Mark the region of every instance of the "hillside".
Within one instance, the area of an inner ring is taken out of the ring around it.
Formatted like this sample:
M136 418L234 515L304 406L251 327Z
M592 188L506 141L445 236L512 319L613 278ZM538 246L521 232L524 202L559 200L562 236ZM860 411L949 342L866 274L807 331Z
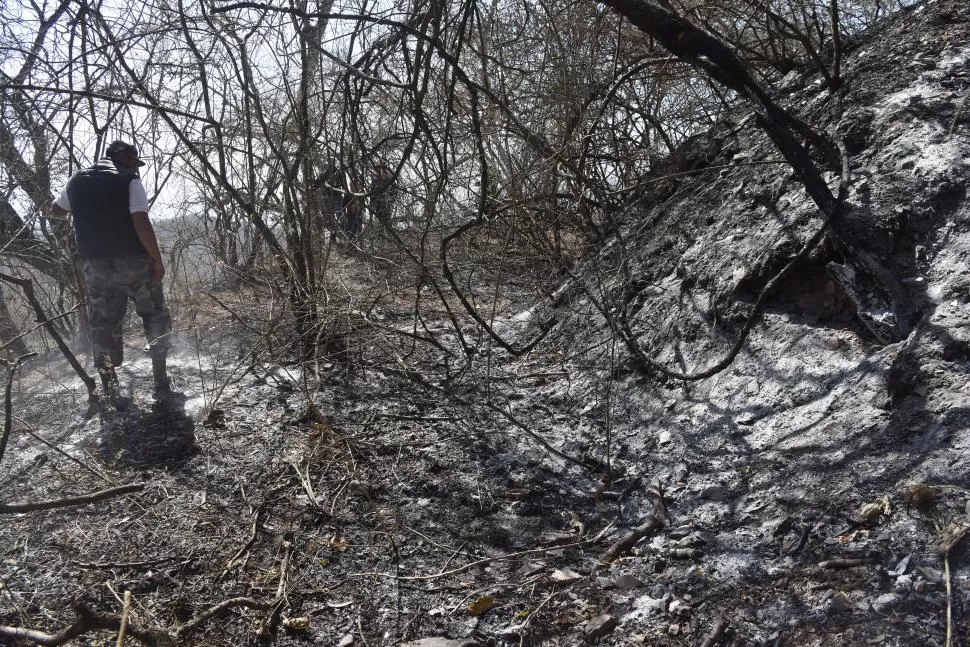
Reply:
M15 432L0 471L0 501L39 501L136 482L144 489L92 505L3 515L0 527L0 625L47 632L2 638L0 644L42 644L64 628L77 644L114 644L127 590L133 594L128 635L147 644L409 645L416 647L475 645L936 645L965 645L970 634L970 567L964 535L970 532L970 334L970 6L964 0L935 0L903 12L855 42L844 60L842 90L829 94L810 73L789 75L775 85L786 108L844 141L852 171L845 215L765 296L765 307L730 366L707 379L689 381L663 374L700 372L729 354L762 291L822 225L822 218L750 114L743 112L689 143L644 183L642 199L614 215L607 243L574 266L550 298L495 313L501 335L522 345L548 329L542 343L517 358L501 352L461 368L419 351L407 357L381 339L380 328L408 328L405 311L377 310L339 321L347 346L314 377L285 362L255 361L254 343L265 356L275 304L255 301L258 291L218 292L219 308L199 293L177 305L181 333L174 374L187 399L174 407L154 406L143 392L150 377L134 343L126 372L135 407L82 420L83 388L54 357L46 361L46 379L22 382L21 421L57 449ZM382 286L362 255L347 253L332 261L344 282Z

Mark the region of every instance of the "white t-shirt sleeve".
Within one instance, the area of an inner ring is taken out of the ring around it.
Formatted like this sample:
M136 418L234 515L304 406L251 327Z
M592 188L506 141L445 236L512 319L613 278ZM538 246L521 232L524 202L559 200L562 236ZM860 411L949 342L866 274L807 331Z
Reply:
M67 192L66 184L59 196L55 201L55 204L66 211L71 211L70 203Z
M141 212L149 212L149 204L145 188L140 178L134 178L129 184L129 209L130 213Z

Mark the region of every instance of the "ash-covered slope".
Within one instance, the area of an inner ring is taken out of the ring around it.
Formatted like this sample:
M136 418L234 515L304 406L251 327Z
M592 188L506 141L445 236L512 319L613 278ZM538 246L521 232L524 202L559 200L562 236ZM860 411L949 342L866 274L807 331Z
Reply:
M843 90L830 95L817 79L786 78L786 106L816 127L844 139L851 157L852 181L847 213L817 250L772 291L766 310L733 364L712 378L689 384L638 371L620 340L613 345L601 309L624 314L648 356L678 372L693 373L712 365L728 352L760 291L822 224L819 212L750 116L695 140L679 165L648 181L653 193L619 220L618 234L600 254L575 272L579 279L552 310L561 319L556 331L574 375L570 388L605 393L584 415L572 451L594 447L628 465L632 476L659 480L666 490L671 526L634 560L613 567L666 585L667 601L657 601L660 592L627 594L616 610L625 631L652 636L713 624L722 609L735 632L749 638L781 634L784 644L944 644L945 603L937 529L970 522L970 371L970 107L970 4L939 0L900 14L860 43L845 61ZM954 609L964 636L970 627L970 567L954 551ZM933 505L918 513L909 499L917 484L935 485ZM645 498L627 505L625 523L635 526L650 507ZM704 555L684 562L667 558L669 547L698 547ZM852 558L866 565L852 568L819 568L821 561ZM670 612L672 599L698 607L694 616ZM554 401L561 395L557 384L541 396Z

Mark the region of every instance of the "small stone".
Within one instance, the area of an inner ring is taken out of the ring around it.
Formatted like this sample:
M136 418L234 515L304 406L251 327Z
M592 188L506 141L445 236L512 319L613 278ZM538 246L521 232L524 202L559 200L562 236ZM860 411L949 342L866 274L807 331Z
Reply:
M341 639L338 644L339 647L348 647L354 643L354 636L351 634L345 634Z
M594 617L586 622L585 634L588 640L596 640L612 632L617 627L617 622L614 616L608 614L605 614Z
M890 574L893 575L901 575L905 574L911 559L911 555L907 555L901 559Z
M627 574L619 575L615 580L615 586L622 590L628 590L641 587L643 584L637 577Z
M680 625L675 623L668 626L668 634L671 636L676 636L680 634Z
M926 580L928 582L932 584L942 582L943 578L943 572L930 566L921 566L916 569Z
M879 613L884 613L890 610L900 602L902 601L902 596L897 593L886 593L876 598L872 603L873 610Z
M830 610L838 613L850 611L854 609L854 605L843 592L833 593L827 601L827 605Z
M668 532L668 536L672 539L681 539L690 535L693 530L690 525L684 525L672 529Z
M840 337L835 336L831 337L826 337L823 341L823 346L830 350L836 350L840 348L844 345L844 340Z
M896 579L893 585L893 591L900 593L904 593L913 589L914 586L913 575L899 575Z
M668 609L669 613L676 616L684 617L689 616L692 611L692 607L681 600L675 599L670 605Z
M609 590L616 589L618 586L617 582L607 577L600 576L596 578L597 585L604 590Z

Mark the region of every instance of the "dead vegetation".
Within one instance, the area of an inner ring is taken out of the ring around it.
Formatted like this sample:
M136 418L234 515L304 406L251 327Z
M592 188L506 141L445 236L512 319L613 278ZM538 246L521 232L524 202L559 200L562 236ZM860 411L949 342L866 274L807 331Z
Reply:
M0 644L187 644L488 645L591 644L705 645L959 645L970 630L966 555L970 414L966 406L970 329L966 185L970 152L959 92L970 87L966 42L970 18L964 4L939 0L889 22L835 65L812 57L827 89L792 89L782 109L712 49L691 50L689 24L677 23L683 42L659 42L754 100L755 120L739 107L713 129L702 152L644 178L635 200L586 223L582 204L570 231L503 228L490 216L522 207L521 186L462 221L427 221L424 230L375 228L359 240L310 250L317 265L314 318L299 320L290 284L270 259L228 268L234 281L177 297L181 347L171 363L185 399L150 402L137 358L128 372L131 406L82 417L84 386L51 351L29 366L9 365L0 473ZM817 142L790 119L796 113L846 141L838 175ZM777 147L790 154L795 171L778 165ZM609 3L632 12L638 3Z

